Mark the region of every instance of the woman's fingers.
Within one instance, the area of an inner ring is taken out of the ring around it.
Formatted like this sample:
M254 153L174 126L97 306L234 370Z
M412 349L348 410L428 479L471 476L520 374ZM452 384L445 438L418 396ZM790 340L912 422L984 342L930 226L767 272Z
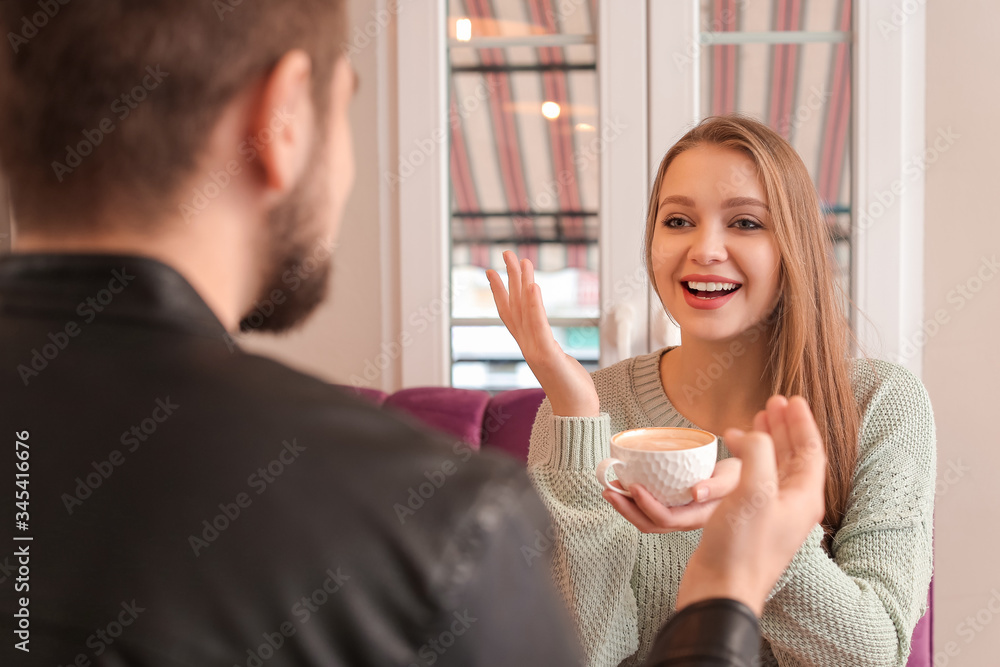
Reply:
M721 498L711 498L704 502L692 502L686 505L674 507L666 507L653 497L651 493L639 484L633 484L630 488L632 499L609 490L604 490L601 495L627 520L643 533L664 533L693 530L702 528L721 502ZM738 461L734 461L735 465L731 464L724 466L720 476L727 480L719 488L729 485L729 478L734 472L738 482L739 474ZM622 488L621 484L616 480L610 483L618 488Z
M544 321L544 325L547 326L544 310L540 308L540 299L536 291L538 287L534 282L534 272L532 263L526 258L520 261L519 267L521 271L521 286L522 292L521 296L522 320L523 331L526 341L532 348L537 350L540 341L538 328L540 319Z
M633 500L609 490L604 490L602 494L606 501L624 518L642 532L647 533L664 532L652 523L646 515L638 508ZM610 483L621 488L615 481Z
M527 364L551 402L554 414L564 416L598 416L600 402L592 378L580 362L565 353L553 335L545 310L540 289L534 280L534 267L528 259L519 262L515 253L508 251L502 253L508 277L506 290L498 274L491 270L487 275L501 319L519 347Z
M507 291L498 273L494 270L488 269L486 273L497 309L500 318L509 330L511 325L509 317L509 299Z
M739 458L729 458L718 462L710 478L696 484L691 489L696 502L703 502L711 500L717 500L727 495L736 488L739 482L742 463Z
M516 327L520 328L521 320L521 302L522 294L520 265L515 253L511 251L504 251L503 256L507 271L508 279L509 305L512 321Z
M553 354L562 354L561 347L557 350L550 348L555 340L553 336L544 305L541 290L539 284L533 284L527 313L527 326L531 329L533 343L540 349L546 350Z
M540 298L534 303L533 295L534 275L533 267L528 259L519 261L515 253L511 251L504 251L503 257L507 273L507 284L506 289L497 271L491 269L487 271L487 275L500 318L522 348L526 342L530 347L534 342L535 337L530 325L537 326L538 315L532 313L540 304ZM533 319L526 328L526 310ZM540 315L547 329L548 323L543 310Z
M507 290L503 290L502 284L494 284L494 278L490 278L496 301L504 303L506 313L501 311L501 319L514 336L530 364L539 354L543 357L562 351L553 349L551 345L554 341L542 300L540 289L534 280L534 268L530 260L526 259L519 260L514 252L506 251L503 255L507 270L508 279Z
M662 504L647 490L642 485L634 484L630 487L635 504L660 532L666 532L701 528L711 515L719 501L699 502L692 502L686 505L673 507L667 507Z
M520 261L520 266L522 274L522 285L526 292L527 292L534 283L534 271L533 266L530 260L525 258Z

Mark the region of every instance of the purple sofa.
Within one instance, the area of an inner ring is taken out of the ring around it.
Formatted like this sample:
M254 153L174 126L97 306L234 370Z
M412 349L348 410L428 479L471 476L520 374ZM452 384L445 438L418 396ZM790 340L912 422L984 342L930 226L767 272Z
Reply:
M413 416L426 425L469 443L474 448L495 447L522 461L527 461L530 433L537 410L545 396L541 389L526 389L501 392L492 397L488 392L444 387L406 388L393 394L365 388L348 388L352 391L378 404ZM933 580L929 592L929 610L917 624L912 637L912 647L907 667L931 667L933 660Z

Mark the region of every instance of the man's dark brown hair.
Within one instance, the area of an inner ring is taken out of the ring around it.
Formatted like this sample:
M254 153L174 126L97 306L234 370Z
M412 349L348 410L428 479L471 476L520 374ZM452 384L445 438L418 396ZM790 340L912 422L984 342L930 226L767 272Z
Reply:
M313 94L321 130L325 129L330 80L347 32L344 0L3 0L0 4L0 28L7 44L0 48L0 163L10 182L16 218L22 228L55 230L100 223L100 216L125 207L148 219L176 207L177 189L194 168L211 131L227 103L252 80L268 72L286 51L303 48L313 58Z

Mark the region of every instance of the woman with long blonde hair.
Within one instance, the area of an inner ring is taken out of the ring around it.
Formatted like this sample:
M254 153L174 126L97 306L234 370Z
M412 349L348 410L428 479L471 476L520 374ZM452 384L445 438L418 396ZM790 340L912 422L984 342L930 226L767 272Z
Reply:
M766 665L904 665L914 626L925 611L932 563L931 542L936 453L933 414L922 382L900 365L852 357L850 326L832 264L830 240L814 186L800 157L779 134L752 118L732 115L705 119L675 144L663 158L651 191L645 232L645 257L649 279L666 311L680 327L682 344L629 359L591 374L559 348L551 333L531 263L505 252L509 293L495 270L487 272L499 312L546 394L532 430L528 472L550 511L556 530L555 577L574 616L590 665L640 664L659 628L674 613L678 584L708 516L739 479L739 461L728 454L722 434L729 428L769 432L767 411L795 394L806 398L821 433L828 460L825 514L772 591L761 616L761 662ZM635 484L632 499L601 489L595 475L596 463L609 456L610 435L629 428L679 426L705 429L720 436L719 460L712 478L692 488L693 503L668 509Z

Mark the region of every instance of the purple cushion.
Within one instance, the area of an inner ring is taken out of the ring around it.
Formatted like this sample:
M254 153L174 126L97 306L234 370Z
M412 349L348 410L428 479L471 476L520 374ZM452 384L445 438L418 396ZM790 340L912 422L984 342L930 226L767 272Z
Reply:
M457 437L478 449L482 442L484 416L490 396L486 391L459 389L448 387L422 387L401 390L388 397L384 402L385 406L404 411L416 417L430 427Z
M933 589L934 583L932 577L928 597L928 611L917 623L911 639L911 652L906 667L931 667L933 663Z
M518 460L523 461L527 460L531 430L539 407L545 397L544 391L540 389L521 389L501 392L495 395L489 402L483 427L484 444L502 449Z

